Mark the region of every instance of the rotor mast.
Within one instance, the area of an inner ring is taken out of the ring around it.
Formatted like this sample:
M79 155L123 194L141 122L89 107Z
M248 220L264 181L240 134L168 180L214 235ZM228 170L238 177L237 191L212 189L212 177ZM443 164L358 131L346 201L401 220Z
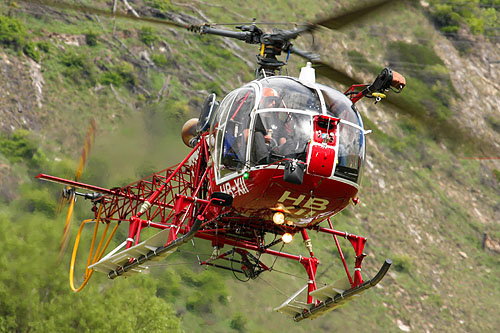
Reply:
M261 45L259 54L256 55L257 61L256 77L270 76L274 76L280 73L282 67L288 63L276 59L284 52L288 54L295 53L296 49L292 45L291 40L295 38L301 33L310 29L310 26L307 25L302 28L293 30L286 30L274 29L272 33L265 33L254 23L249 25L241 25L236 27L239 31L231 31L212 27L208 24L198 25L190 25L188 28L189 31L198 32L201 34L211 34L241 40L249 44L259 44Z

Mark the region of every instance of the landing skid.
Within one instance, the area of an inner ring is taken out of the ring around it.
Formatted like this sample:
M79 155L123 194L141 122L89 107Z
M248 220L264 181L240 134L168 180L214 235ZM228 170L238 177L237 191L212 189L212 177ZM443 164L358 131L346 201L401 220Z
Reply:
M202 220L197 218L194 223L189 232L172 241L167 243L170 231L169 229L164 229L149 239L137 245L114 254L110 254L103 258L98 262L88 267L91 269L106 273L110 279L123 275L129 275L132 273L140 273L149 267L142 265L149 261L154 261L162 259L171 254L180 246L192 239L200 227Z
M307 287L307 285L298 291L278 307L273 310L294 316L293 320L297 322L307 318L314 319L354 299L368 289L374 286L380 282L386 274L392 263L391 259L386 259L378 273L370 280L366 281L355 287L350 288L349 279L340 280L332 284L316 290L310 293L318 302L309 304L295 300Z

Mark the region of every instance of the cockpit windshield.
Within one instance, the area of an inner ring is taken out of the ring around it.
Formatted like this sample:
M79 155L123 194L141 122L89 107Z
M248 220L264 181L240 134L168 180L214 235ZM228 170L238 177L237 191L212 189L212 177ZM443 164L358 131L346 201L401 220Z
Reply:
M356 124L361 126L360 119L355 111L354 106L350 99L348 98L342 93L336 90L326 86L318 84L321 90L325 103L326 110L328 115Z
M233 171L242 169L246 158L246 153L251 117L251 113L255 104L255 95L254 90L250 87L243 87L234 93L234 99L230 99L228 103L223 102L220 108L222 115L218 125L217 141L220 148L220 175L222 176Z
M312 131L311 115L297 112L281 110L279 111L269 111L257 113L254 124L254 130L251 155L251 165L260 165L272 163L287 158L299 159L305 162L307 153L307 145L310 140Z
M280 108L300 110L309 110L319 112L321 111L321 105L320 100L315 90L308 88L296 81L289 78L277 77L273 77L264 79L259 82L262 84L262 96L258 107L259 109L276 108Z
M293 159L309 163L311 145L316 144L313 138L316 134L315 119L320 115L338 118L336 128L330 131L337 139L333 145L329 144L335 151L335 164L333 176L359 183L361 169L365 154L364 130L361 118L348 97L336 90L320 84L316 84L317 89L304 85L293 78L281 77L268 77L251 83L230 93L221 103L216 114L211 121L211 134L216 143L212 147L214 154L214 161L217 166L217 179L232 177L246 168L266 165L287 159Z

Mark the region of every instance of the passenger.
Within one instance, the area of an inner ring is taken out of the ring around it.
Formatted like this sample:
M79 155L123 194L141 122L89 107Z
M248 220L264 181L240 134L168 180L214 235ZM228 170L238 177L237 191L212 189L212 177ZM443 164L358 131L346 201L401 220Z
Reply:
M248 134L248 129L250 121L250 113L254 104L254 95L249 91L242 91L233 104L233 105L228 118L224 140L223 153L223 160L222 162L227 168L240 169L245 161L245 156Z
M253 160L259 164L266 164L270 162L272 154L276 160L289 154L293 153L293 132L292 115L287 112L277 111L279 112L268 112L260 113L256 118L254 138ZM263 91L263 97L260 105L260 109L267 108L275 108L282 104L279 94L274 89L265 87Z

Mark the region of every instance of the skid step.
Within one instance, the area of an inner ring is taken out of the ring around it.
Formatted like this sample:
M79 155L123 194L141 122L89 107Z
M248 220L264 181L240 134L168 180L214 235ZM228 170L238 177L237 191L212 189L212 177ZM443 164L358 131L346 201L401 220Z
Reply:
M155 252L167 243L170 229L164 229L148 239L134 246L122 251L118 251L126 242L122 243L118 248L112 251L106 256L96 263L88 267L91 269L108 274L110 271L114 271L128 263L131 258L136 259L142 256L148 255L151 251ZM176 250L174 249L166 253L162 253L162 256L152 256L150 260L158 260ZM129 272L132 273L140 273L143 269L147 269L147 267L141 265Z
M187 233L167 244L170 229L165 229L159 232L147 240L135 246L117 253L114 253L116 249L111 252L105 257L98 262L88 267L91 269L107 273L108 277L112 279L122 275L127 275L140 272L146 268L143 264L147 261L161 259L171 254L180 246L192 239L202 224L202 220L197 218ZM136 259L131 261L130 259Z
M323 287L311 292L310 295L319 300L323 302L330 298L334 298L337 294L341 294L352 287L347 277L344 278L339 280L329 285Z
M284 302L278 307L272 310L277 311L285 314L296 315L297 313L301 313L304 309L308 307L308 303L302 302L296 300L297 296L303 292L308 286L307 283L305 286L300 289Z
M316 304L308 304L296 301L295 298L303 291L307 288L307 285L298 291L278 307L273 310L291 315L296 322L306 319L314 319L360 296L363 292L379 283L386 274L392 263L391 259L386 259L378 273L370 280L366 281L355 287L351 288L347 278L339 280L331 284L311 292L310 295L320 302Z

